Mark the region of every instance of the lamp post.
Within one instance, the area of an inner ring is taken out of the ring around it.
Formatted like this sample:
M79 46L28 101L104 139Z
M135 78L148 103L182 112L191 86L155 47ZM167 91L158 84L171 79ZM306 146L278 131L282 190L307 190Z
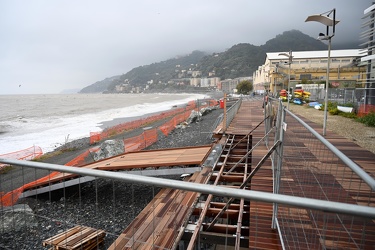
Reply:
M328 94L329 82L330 61L331 41L332 38L335 34L335 27L338 22L339 24L339 21L335 19L336 13L335 7L334 9L333 9L329 11L318 15L314 15L308 16L305 22L312 21L319 22L325 25L326 25L326 34L320 33L319 34L318 40L328 40L328 47L327 68L326 76L325 97L324 113L323 130L323 136L326 136L327 118ZM329 29L330 25L332 28L332 35L329 35ZM333 16L333 18L330 18L331 13Z
M292 51L290 50L288 54L286 53L279 53L279 56L284 56L288 57L288 77L287 94L287 109L289 110L290 95L289 91L290 85L291 66L293 57L292 55Z

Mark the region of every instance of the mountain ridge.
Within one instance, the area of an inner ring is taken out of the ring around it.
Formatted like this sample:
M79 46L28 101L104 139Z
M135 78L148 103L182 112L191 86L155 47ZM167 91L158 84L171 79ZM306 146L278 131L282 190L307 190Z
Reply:
M153 89L159 91L163 86L167 86L169 81L173 79L179 79L190 76L186 73L197 72L201 72L201 77L217 76L221 79L235 78L242 76L251 76L254 71L264 63L267 52L306 51L323 50L327 50L327 45L297 30L292 30L284 32L269 40L265 44L258 46L247 43L241 43L233 45L232 47L222 52L210 54L197 50L185 56L180 56L163 61L133 68L133 69L122 75L109 77L101 81L98 81L82 89L79 93L115 92L116 85L123 84L144 89L148 85L152 84ZM340 45L340 49L349 49L351 45ZM173 87L172 83L167 87ZM160 85L159 87L155 88L156 85Z

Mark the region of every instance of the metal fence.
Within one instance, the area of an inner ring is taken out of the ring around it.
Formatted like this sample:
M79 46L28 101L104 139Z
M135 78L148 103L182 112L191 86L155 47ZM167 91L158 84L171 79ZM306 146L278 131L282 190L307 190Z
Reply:
M234 104L227 109L226 116L226 128L229 127L229 126L236 114L241 105L242 101L242 98L239 98Z
M323 201L329 201L342 202L344 207L346 203L374 207L375 195L374 176L370 176L360 167L299 118L284 107L280 101L275 99L270 99L270 106L277 111L276 132L271 140L283 140L282 147L273 156L274 176L274 193L290 195L297 197L304 197L317 199ZM312 209L294 208L278 204L275 208L275 215L274 226L277 226L283 243L286 249L371 249L375 244L375 224L373 219L346 215L339 213L330 213L320 210ZM271 129L270 121L266 129Z

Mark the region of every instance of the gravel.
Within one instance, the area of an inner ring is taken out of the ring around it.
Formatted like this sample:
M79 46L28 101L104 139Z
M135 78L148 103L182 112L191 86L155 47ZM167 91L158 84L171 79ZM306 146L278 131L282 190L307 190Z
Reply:
M327 120L327 129L352 141L361 147L366 149L371 152L375 154L375 127L369 127L352 119L347 118L337 115L332 115L328 113ZM290 109L293 113L298 114L315 123L323 125L324 113L322 110L317 110L311 107L298 105L290 104Z

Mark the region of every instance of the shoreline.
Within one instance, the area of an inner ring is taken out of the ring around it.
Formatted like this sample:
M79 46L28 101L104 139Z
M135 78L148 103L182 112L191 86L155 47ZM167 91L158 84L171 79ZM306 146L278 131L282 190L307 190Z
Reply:
M108 127L124 122L141 118L143 114L150 115L156 112L162 112L170 109L176 104L187 103L192 100L207 97L209 93L201 94L191 93L165 94L151 93L149 94L116 94L112 95L96 94L52 95L34 95L26 97L22 95L11 98L5 98L0 101L4 104L5 111L1 114L3 121L0 126L0 144L3 144L0 155L7 155L17 152L35 145L41 147L45 153L50 152L66 143L64 142L83 138L89 136L90 132L98 132Z

